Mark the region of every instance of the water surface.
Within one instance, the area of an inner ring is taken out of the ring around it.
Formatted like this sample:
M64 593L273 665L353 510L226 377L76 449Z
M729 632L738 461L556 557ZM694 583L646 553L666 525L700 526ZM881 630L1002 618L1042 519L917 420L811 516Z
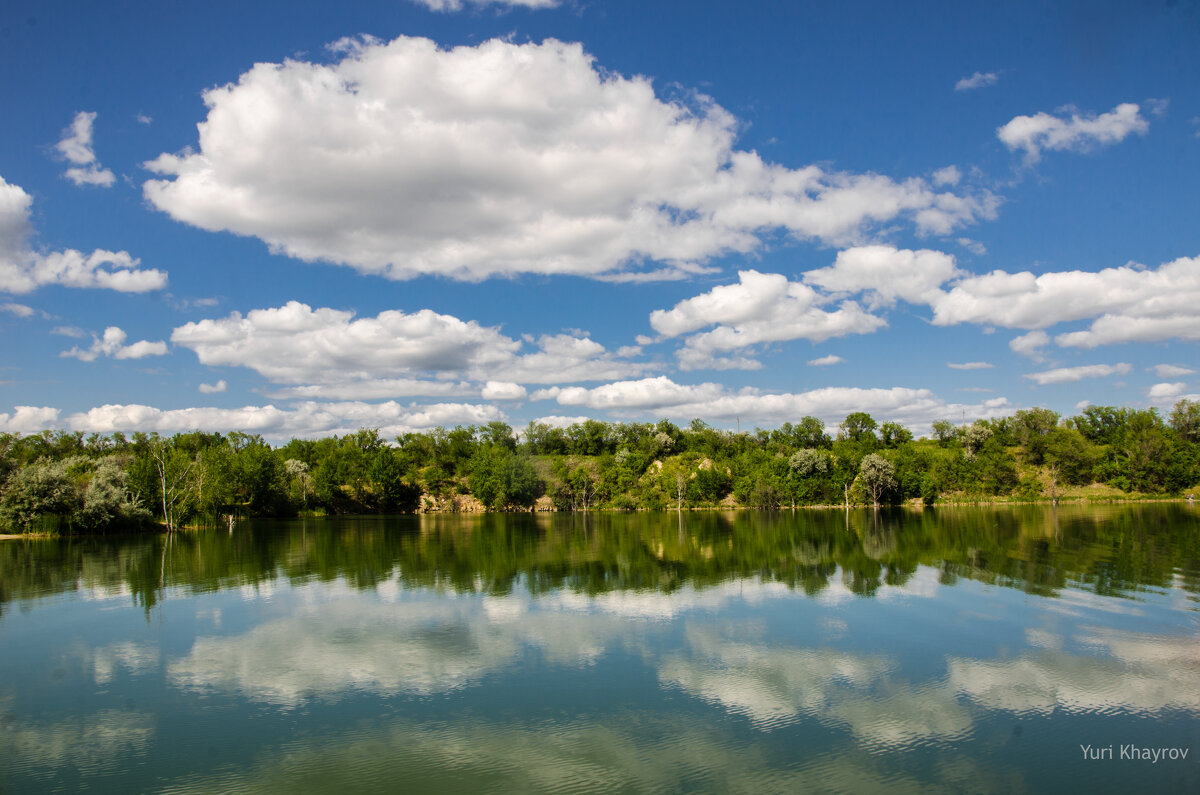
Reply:
M236 529L137 538L0 542L0 788L4 793L91 790L132 792L513 791L583 792L1036 791L1200 790L1200 520L1190 505L931 510L926 511L374 517L241 523ZM1130 746L1168 750L1158 761L1121 758Z

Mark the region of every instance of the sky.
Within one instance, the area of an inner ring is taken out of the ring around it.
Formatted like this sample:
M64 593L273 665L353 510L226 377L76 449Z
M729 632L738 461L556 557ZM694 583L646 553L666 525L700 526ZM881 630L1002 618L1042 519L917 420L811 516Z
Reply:
M928 436L933 420L995 418L1037 405L1071 417L1089 404L1169 408L1200 392L1200 5L1196 2L750 2L571 0L378 0L178 3L6 1L0 20L0 431L249 431L277 441L379 428L386 437L436 426L670 420L745 430L816 416L830 427L857 410Z

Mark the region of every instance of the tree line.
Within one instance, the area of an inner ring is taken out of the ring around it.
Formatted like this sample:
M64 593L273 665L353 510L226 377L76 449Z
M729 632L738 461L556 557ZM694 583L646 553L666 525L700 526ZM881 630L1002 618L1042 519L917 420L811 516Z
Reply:
M851 413L831 435L820 420L809 416L775 429L738 432L716 429L698 419L683 427L665 419L655 423L612 423L590 420L563 428L532 422L519 434L503 422L403 434L390 442L373 429L319 439L294 439L278 447L247 433L109 434L51 431L28 435L0 434L0 530L7 532L111 532L158 524L168 528L226 523L235 517L477 510L659 510L725 506L769 509L810 505L883 505L915 500L1057 499L1100 484L1105 495L1179 495L1200 484L1200 401L1183 400L1165 417L1156 410L1093 406L1068 419L1046 408L1023 409L1008 417L963 424L941 419L919 440L903 424L877 421L865 412Z

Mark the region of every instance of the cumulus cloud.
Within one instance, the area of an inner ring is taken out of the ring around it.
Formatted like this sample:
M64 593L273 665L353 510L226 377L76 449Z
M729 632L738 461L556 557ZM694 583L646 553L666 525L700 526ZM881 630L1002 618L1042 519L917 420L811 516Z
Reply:
M738 284L721 285L708 292L680 302L670 310L656 310L650 314L650 324L662 337L671 338L714 325L714 329L688 337L677 355L682 369L727 369L731 367L756 368L758 363L745 357L721 357L716 354L742 349L761 343L806 339L816 342L849 334L869 333L885 325L886 321L865 311L855 301L844 301L833 311L819 306L831 300L803 283L789 281L785 275L740 270Z
M223 378L215 384L211 384L201 383L198 388L199 392L203 394L211 394L222 393L226 391L228 387L227 383Z
M378 428L385 437L442 426L483 424L505 418L500 410L491 405L456 403L418 404L402 405L394 401L371 403L359 401L335 402L310 402L300 402L290 409L281 409L271 405L227 409L207 407L166 410L139 404L108 404L66 416L64 423L67 429L102 433L137 431L168 433L196 430L215 431L238 430L274 438L311 438L351 432L362 427Z
M685 419L697 417L718 421L732 421L738 417L744 422L777 423L808 415L816 416L832 426L854 411L865 411L880 419L896 421L912 427L925 427L934 420L963 413L976 418L992 418L1012 413L1007 400L1003 396L972 405L949 404L928 390L897 387L872 389L832 387L797 393L764 394L752 388L734 392L717 383L681 385L664 376L616 382L589 389L581 387L553 388L534 393L533 399L553 399L563 406L580 406L624 416L640 416L650 413Z
M1096 147L1118 143L1132 133L1146 134L1150 124L1141 116L1139 106L1134 103L1121 103L1110 112L1098 115L1074 112L1067 118L1040 112L1032 116L1018 116L997 129L997 137L1011 150L1024 150L1027 163L1039 161L1042 152L1048 150L1071 151L1086 151Z
M599 68L580 45L554 42L518 44L497 40L445 50L426 39L402 37L387 43L369 39L339 42L340 61L328 64L297 61L256 65L235 82L206 91L207 112L196 149L161 155L145 165L163 177L144 183L146 200L175 219L206 229L259 237L274 250L306 261L329 261L398 280L431 273L467 280L525 272L635 279L697 272L714 256L757 249L761 234L782 230L798 238L834 243L854 242L879 226L907 220L922 234L943 234L996 213L992 194L961 195L939 190L925 179L835 172L813 165L791 170L735 148L738 120L702 95L670 101L658 98L648 78L620 76Z
M374 317L354 318L354 312L325 308L316 308L292 300L284 306L188 323L173 330L172 341L194 351L202 364L251 368L273 382L326 388L287 392L291 396L330 397L357 397L431 393L414 391L426 384L436 393L451 394L457 387L433 384L417 377L428 372L441 379L461 376L476 380L540 383L617 378L643 372L649 366L622 360L591 339L564 334L543 336L532 343L535 351L523 352L526 342L508 337L495 328L425 309L410 313L390 309Z
M1079 381L1084 379L1126 374L1130 372L1132 366L1127 363L1119 363L1115 365L1090 365L1053 369L1037 373L1025 374L1024 378L1031 380L1040 385L1068 383Z
M519 400L525 398L527 394L526 389L519 384L511 382L493 381L488 381L483 388L481 392L481 397L486 400Z
M1086 347L1119 342L1200 339L1200 317L1193 308L1200 304L1200 257L1183 257L1150 270L1133 264L1092 272L1076 270L1035 275L1029 271L1010 273L1000 270L959 280L950 290L933 295L931 303L935 325L952 325L966 322L1015 328L1042 329L1063 322L1096 318L1089 330L1060 335L1055 340L1059 345Z
M1044 360L1044 349L1050 342L1049 336L1045 331L1035 330L1014 338L1009 343L1010 350L1039 362Z
M15 406L13 413L0 413L0 431L11 433L31 433L52 427L57 423L60 412L56 407Z
M101 338L94 335L92 345L86 349L75 347L59 354L63 357L76 358L82 361L91 362L102 356L118 359L138 359L150 356L161 356L167 353L166 343L162 341L151 342L144 339L125 346L126 332L114 325L106 328Z
M932 174L932 180L933 184L938 186L951 185L957 185L961 179L962 175L959 169L955 165L951 165L937 170Z
M1187 390L1187 383L1179 382L1174 383L1160 383L1152 385L1147 392L1148 397L1153 400L1158 399L1172 398L1180 395Z
M93 135L92 129L97 113L81 111L77 113L70 127L65 130L62 139L56 144L56 149L62 157L74 165L65 172L65 176L77 185L92 185L109 188L115 181L115 176L112 171L101 167L94 152L92 139Z
M976 71L973 75L959 79L955 85L955 91L959 92L973 90L993 85L999 80L999 73L995 72L989 72L985 73Z
M947 362L947 367L957 370L969 370L990 369L995 366L989 362L973 361L975 362L955 363Z
M941 292L939 286L959 273L953 256L937 251L924 249L916 251L899 249L885 244L850 248L839 252L833 266L811 270L804 275L804 281L818 286L834 294L863 294L871 309L894 304L898 298L916 304L933 302Z
M807 361L808 366L827 366L844 362L845 361L841 356L831 354L826 356Z
M139 268L140 262L125 251L115 252L98 249L88 254L72 249L59 252L37 253L28 246L32 231L29 219L32 199L21 187L8 183L0 176L0 291L19 294L29 293L41 286L54 284L80 288L102 288L125 292L146 292L166 287L167 274L159 270Z

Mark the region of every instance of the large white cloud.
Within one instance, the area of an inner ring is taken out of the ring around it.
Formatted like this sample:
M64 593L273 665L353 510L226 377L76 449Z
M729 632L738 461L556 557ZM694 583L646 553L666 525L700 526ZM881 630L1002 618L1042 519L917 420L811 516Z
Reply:
M1200 338L1200 316L1194 310L1200 303L1200 257L1182 257L1151 270L1133 264L1091 272L1081 270L1044 273L1036 276L1029 271L1013 273L997 270L985 275L967 277L957 282L950 290L932 296L933 322L938 325L952 325L966 322L1029 329L1043 329L1058 323L1095 318L1090 330L1058 335L1055 340L1059 345L1085 347L1121 342ZM1036 339L1023 340L1014 350L1025 353L1031 345Z
M803 280L834 294L851 294L862 293L871 308L893 305L898 298L913 304L929 303L940 294L940 286L958 274L954 257L938 251L924 249L916 251L898 249L891 246L875 245L850 248L839 252L832 266L808 271Z
M0 431L12 433L33 433L49 428L57 424L60 413L59 409L51 407L16 406L12 414L6 413L0 413Z
M71 126L64 132L64 136L55 147L60 155L74 165L63 174L77 185L92 185L110 188L115 181L115 176L111 170L101 167L94 152L92 140L92 127L97 113L80 111L74 118Z
M1038 161L1043 150L1085 151L1093 147L1118 143L1132 133L1145 134L1150 125L1140 114L1139 105L1132 103L1121 103L1110 112L1097 115L1070 111L1069 119L1040 112L1032 116L1018 116L996 130L998 138L1011 150L1024 149L1028 163Z
M0 291L22 294L31 292L41 286L54 284L80 288L104 288L124 292L145 292L165 288L168 274L154 269L141 269L139 261L124 251L115 252L98 249L88 254L72 249L58 252L36 253L29 245L32 229L29 218L32 199L21 187L8 183L0 176Z
M761 232L777 229L827 242L855 241L875 225L907 219L922 233L944 234L996 212L991 194L968 196L937 190L925 180L833 172L817 166L789 169L734 148L738 121L704 96L669 102L657 97L648 78L616 75L597 67L580 45L553 41L520 45L498 40L446 50L425 39L402 37L385 44L371 39L336 44L342 60L328 64L293 61L256 65L233 83L208 90L197 150L159 156L146 166L164 177L144 183L145 198L174 218L205 229L258 237L276 251L302 259L331 261L397 279L432 273L464 279L525 272L604 276L669 275L698 270L709 257L757 248Z
M458 377L509 382L539 383L616 378L642 373L648 366L623 360L589 338L563 334L543 336L533 342L536 351L522 352L526 342L505 336L498 329L426 309L410 313L390 309L374 317L354 318L353 312L326 308L315 308L293 300L283 306L188 323L175 329L171 341L195 351L203 365L249 367L275 383L303 385L276 393L290 397L391 397L422 394L466 394L463 385L419 378L426 373L441 379Z
M900 387L867 389L861 388L829 387L798 393L763 394L750 388L735 393L716 383L681 385L664 376L633 381L616 382L589 389L581 387L552 388L533 393L531 399L553 399L563 406L579 406L611 412L620 416L664 415L681 419L699 417L709 420L775 424L805 416L815 416L833 426L852 412L865 411L882 420L897 421L923 432L933 420L965 414L975 418L991 418L1009 414L1013 410L1006 398L1001 397L970 405L948 403L929 390Z
M830 300L805 284L789 281L785 275L746 270L739 272L739 283L717 286L708 292L680 302L670 310L656 310L650 314L650 325L664 337L674 337L714 325L714 329L688 337L684 346L677 353L682 369L756 367L759 363L743 357L720 357L716 354L747 348L756 344L801 339L817 342L844 335L873 332L887 323L881 318L870 314L854 301L843 301L836 309L828 310L820 306Z

